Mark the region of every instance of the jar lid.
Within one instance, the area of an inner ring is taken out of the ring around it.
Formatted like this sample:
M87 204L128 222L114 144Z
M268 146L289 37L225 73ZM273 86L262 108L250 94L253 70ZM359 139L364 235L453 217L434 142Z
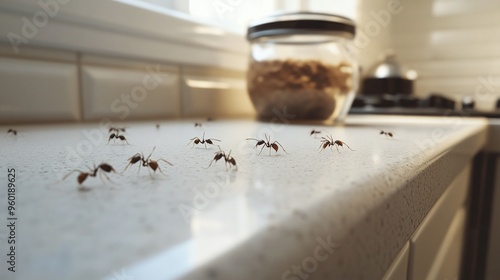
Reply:
M262 37L287 35L310 34L327 34L339 36L350 39L354 38L355 32L355 23L350 19L340 16L331 14L307 12L299 12L295 13L287 13L270 16L251 23L247 31L247 39L251 41Z

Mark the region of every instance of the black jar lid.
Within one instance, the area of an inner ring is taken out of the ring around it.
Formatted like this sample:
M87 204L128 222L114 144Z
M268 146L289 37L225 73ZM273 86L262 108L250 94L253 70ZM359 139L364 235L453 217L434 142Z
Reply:
M287 13L270 16L251 23L247 31L247 39L250 41L263 37L290 35L315 34L325 34L338 36L350 39L354 38L355 32L355 24L351 19L333 14L306 12L297 12L295 13Z

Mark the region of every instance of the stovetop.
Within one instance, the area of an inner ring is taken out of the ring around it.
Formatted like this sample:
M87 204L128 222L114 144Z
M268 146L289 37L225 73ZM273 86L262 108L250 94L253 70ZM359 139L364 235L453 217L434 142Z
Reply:
M500 99L496 106L496 110L490 111L484 111L475 109L474 100L469 98L464 99L461 103L442 95L436 94L432 94L425 98L419 98L408 95L385 95L381 96L360 94L355 99L349 112L351 114L371 114L394 115L413 115L436 116L451 116L474 117L500 118Z

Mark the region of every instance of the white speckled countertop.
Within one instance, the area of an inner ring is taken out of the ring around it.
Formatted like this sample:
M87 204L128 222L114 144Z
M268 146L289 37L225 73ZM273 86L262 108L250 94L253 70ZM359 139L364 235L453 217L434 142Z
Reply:
M365 116L351 116L345 126L330 127L306 124L297 125L269 124L246 120L204 122L202 128L195 128L192 121L160 122L160 129L155 128L156 122L127 123L126 137L131 145L106 144L107 131L98 129L98 124L16 126L18 136L6 135L7 127L1 127L0 200L2 225L7 222L7 167L16 169L17 263L16 279L114 279L118 280L195 279L302 279L379 279L447 185L486 142L487 120L473 119ZM139 151L148 155L153 146L157 147L151 159L164 158L175 165L159 164L166 175L156 174L151 178L144 167L138 175L134 165L121 175L109 174L111 181L103 183L99 178L89 178L84 183L89 191L79 191L75 173L62 182L58 179L77 166L107 162L120 172L126 167L128 158ZM221 160L206 170L217 149L185 146L193 136L201 137L204 131L209 138L221 139L221 148L232 153L238 164L238 171L227 172ZM244 140L248 137L263 137L264 133L279 141L289 153L269 156L266 148L259 157L254 142ZM308 135L312 128L322 130L347 143L354 151L347 149L318 151L320 140ZM5 262L7 228L0 226L1 278L13 277ZM380 129L394 132L394 139L379 134Z

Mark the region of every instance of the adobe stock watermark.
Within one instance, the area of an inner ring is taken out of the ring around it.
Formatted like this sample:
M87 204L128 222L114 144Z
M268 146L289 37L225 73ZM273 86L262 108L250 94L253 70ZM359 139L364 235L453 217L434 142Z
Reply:
M191 221L192 216L201 214L199 213L207 208L211 201L212 200L219 196L222 191L229 185L231 173L220 171L216 173L216 179L206 184L203 189L195 188L194 193L191 204L186 203L182 203L178 205L178 209L186 223L189 224Z
M445 119L445 123L450 125L448 129L440 128L436 128L431 132L430 137L423 139L416 139L415 143L420 150L432 150L438 145L447 140L447 134L451 131L458 129L463 123L463 117L470 117L470 111L466 110L462 110L458 111L449 109L442 115ZM491 74L487 77L481 76L477 78L478 82L475 88L472 96L474 100L490 100L495 97L498 93L497 89L500 89L500 77L494 77Z
M318 268L319 263L326 261L341 245L337 243L331 241L331 236L327 235L326 242L323 238L319 237L315 240L320 244L315 247L312 255L305 258L302 261L299 265L292 265L289 270L286 270L282 275L281 280L304 280L309 278L311 274L315 272Z
M23 24L19 33L11 32L7 33L7 37L15 53L18 54L19 52L19 46L22 44L28 44L30 39L33 39L38 33L40 29L45 27L49 23L49 19L55 17L60 10L62 6L67 4L72 0L39 0L38 3L40 10L34 12L31 18L23 16L21 20Z
M373 39L381 33L382 29L388 27L392 20L394 15L400 14L403 10L403 5L400 0L392 0L387 3L386 8L377 12L373 10L369 12L373 19L367 22L363 26L356 29L356 40L354 40L354 44L343 51L346 52L346 55L351 58L356 57L360 54L361 50L364 49L370 45Z
M212 0L212 5L216 12L220 20L224 20L225 19L225 15L229 12L233 12L243 1L244 0Z
M149 73L143 77L141 85L137 85L132 88L130 94L126 93L122 94L120 98L115 100L111 104L111 111L114 113L122 113L119 120L123 120L129 116L130 110L138 107L140 102L144 101L148 96L149 92L157 88L163 80L169 76L168 73L161 72L160 65L158 64L153 68L148 65L144 69Z
M68 169L74 169L81 165L84 158L92 154L94 148L103 144L107 143L107 139L109 127L113 126L113 122L108 118L101 119L97 128L89 129L83 129L82 132L85 138L73 145L66 145L64 148L64 163L59 166L55 163L52 164L52 167L55 172L58 179L61 180ZM147 99L150 92L160 86L161 82L168 78L169 74L165 72L161 72L160 66L158 63L155 67L145 66L146 73L139 84L133 87L129 93L124 93L110 104L110 111L116 114L120 114L119 119L124 120L128 117L131 111L139 106L141 102Z
M487 77L481 76L476 79L478 79L478 83L475 88L474 93L474 97L478 100L486 100L490 99L495 95L500 95L500 76L494 77L491 74ZM499 89L498 91L496 90Z

